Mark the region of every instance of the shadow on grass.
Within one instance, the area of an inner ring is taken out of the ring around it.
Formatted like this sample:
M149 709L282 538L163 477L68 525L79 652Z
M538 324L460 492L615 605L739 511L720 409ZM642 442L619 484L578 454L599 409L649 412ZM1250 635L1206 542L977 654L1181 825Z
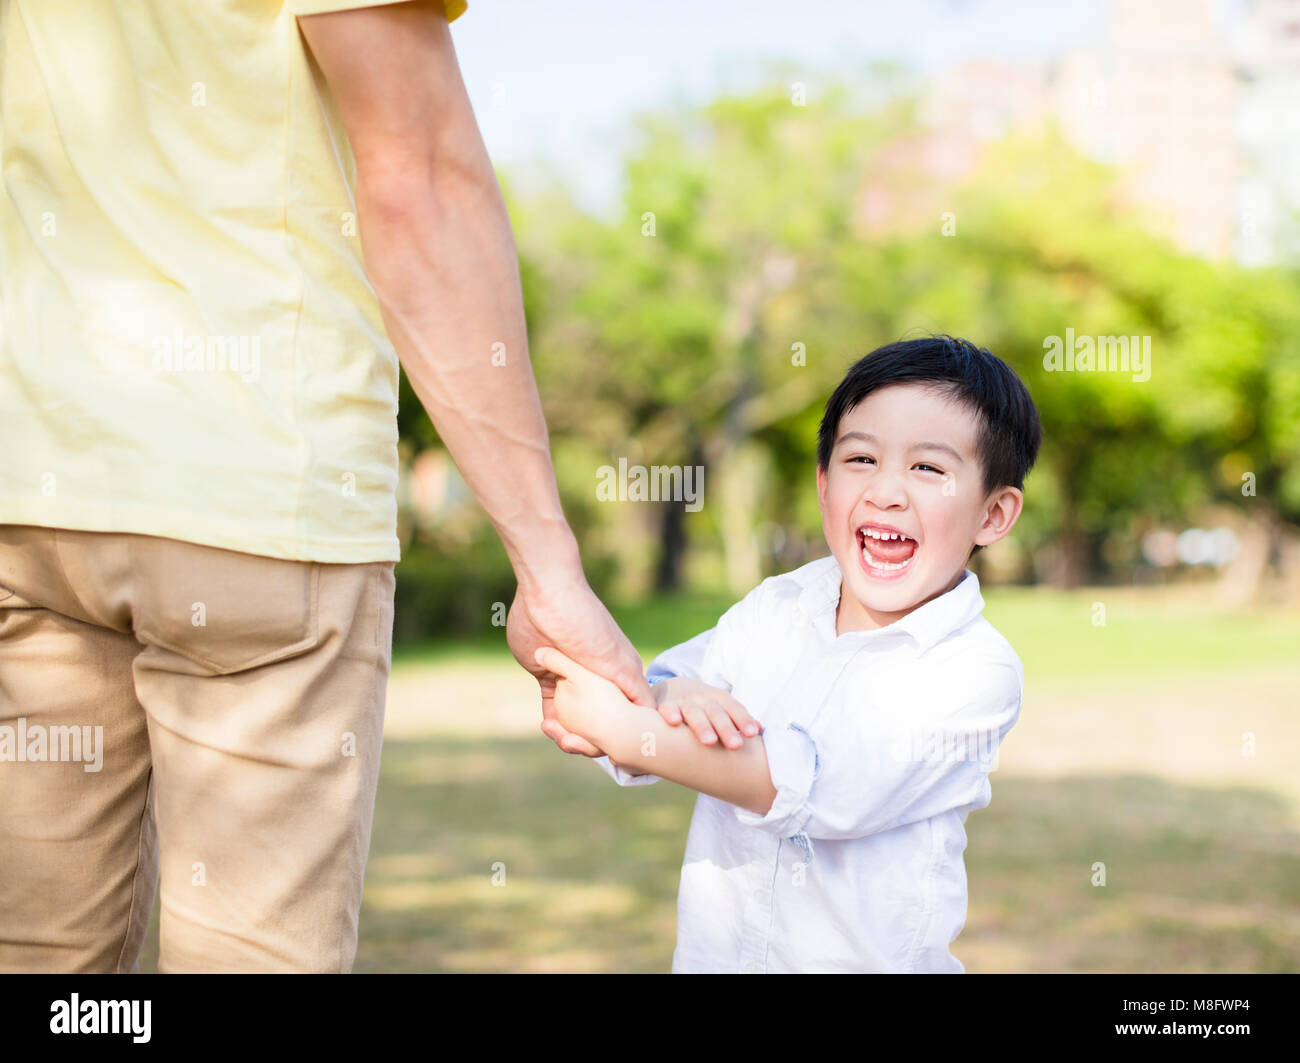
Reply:
M695 794L670 784L623 789L584 758L565 756L542 738L437 737L385 742L355 971L668 971L675 941L675 889ZM1029 778L993 774L993 803L967 819L970 909L966 926L952 949L971 971L1296 971L1300 962L1300 835L1290 830L1287 803L1267 789L1193 787L1149 776ZM140 969L157 970L157 912ZM1106 886L1092 885L1098 862L1105 864Z

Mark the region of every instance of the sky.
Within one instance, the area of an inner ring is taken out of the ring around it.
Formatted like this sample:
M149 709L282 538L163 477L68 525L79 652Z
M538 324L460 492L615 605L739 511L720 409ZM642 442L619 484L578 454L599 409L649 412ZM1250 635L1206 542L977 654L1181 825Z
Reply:
M924 72L946 62L982 54L1042 58L1099 35L1108 0L910 0L907 4L868 0L471 0L467 11L451 28L466 85L490 154L499 168L523 185L539 166L559 172L588 210L608 211L618 195L619 151L628 143L630 115L672 103L705 101L723 90L757 86L764 59L795 63L811 101L820 82L837 73L851 80L865 77L869 62L884 58Z

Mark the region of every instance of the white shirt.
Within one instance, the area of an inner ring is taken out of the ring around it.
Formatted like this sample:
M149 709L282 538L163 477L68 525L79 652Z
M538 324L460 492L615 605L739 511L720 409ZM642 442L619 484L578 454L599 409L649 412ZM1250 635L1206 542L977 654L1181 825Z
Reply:
M989 805L998 744L1018 718L1023 694L1023 667L1011 645L985 620L977 576L967 569L957 586L882 629L835 634L841 576L833 555L763 582L721 617L716 627L664 652L650 664L648 679L684 674L728 690L760 722L776 798L766 816L700 794L693 814L680 881L674 973L965 972L948 948L964 925L967 906L964 821L971 810ZM596 762L622 786L657 782L657 775L631 775L602 756Z

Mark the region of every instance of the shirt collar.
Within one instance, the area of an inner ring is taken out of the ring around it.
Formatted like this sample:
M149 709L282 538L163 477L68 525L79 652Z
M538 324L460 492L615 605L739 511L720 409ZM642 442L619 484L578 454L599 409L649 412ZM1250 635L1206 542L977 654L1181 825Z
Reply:
M842 575L833 555L825 559L826 565L805 586L796 599L796 605L810 622L831 642L841 638L862 642L909 635L923 652L929 649L982 613L984 605L977 576L969 569L964 569L962 578L952 589L922 605L899 620L882 628L851 632L838 637L835 630L835 614L839 601Z

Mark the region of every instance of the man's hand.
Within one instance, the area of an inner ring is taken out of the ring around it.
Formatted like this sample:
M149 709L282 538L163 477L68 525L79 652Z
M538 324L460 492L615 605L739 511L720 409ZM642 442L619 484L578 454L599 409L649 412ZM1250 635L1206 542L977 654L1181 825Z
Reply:
M709 745L720 739L727 748L739 749L746 736L752 737L760 734L761 728L742 704L725 691L689 677L674 677L655 684L652 688L656 706L669 724L683 719L702 744Z
M631 701L651 709L656 705L643 673L641 658L611 616L581 576L543 588L519 588L507 618L507 640L515 659L539 681L543 714L542 731L564 751L595 757L604 752L579 735L569 732L557 720L554 701L557 675L536 662L535 653L541 647L554 647L588 670L611 681Z

